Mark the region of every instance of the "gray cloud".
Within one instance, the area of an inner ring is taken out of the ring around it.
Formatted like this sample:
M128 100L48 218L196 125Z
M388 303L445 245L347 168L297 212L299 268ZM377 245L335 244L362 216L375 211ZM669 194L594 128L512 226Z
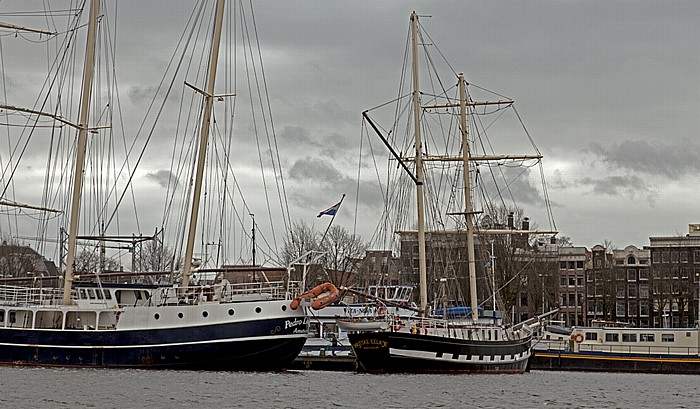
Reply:
M605 162L611 166L649 174L661 176L676 180L690 173L694 173L700 170L700 145L695 142L689 141L678 143L667 144L660 142L650 142L642 140L633 141L625 140L608 148L598 143L590 143L590 151L598 156Z
M166 187L170 184L171 187L178 187L179 182L176 176L167 170L160 170L156 172L146 174L146 178L157 183L162 187Z
M610 176L600 179L595 179L587 177L580 180L580 185L592 187L594 193L608 195L617 195L634 197L640 193L638 192L646 192L647 190L644 180L637 176L629 176Z

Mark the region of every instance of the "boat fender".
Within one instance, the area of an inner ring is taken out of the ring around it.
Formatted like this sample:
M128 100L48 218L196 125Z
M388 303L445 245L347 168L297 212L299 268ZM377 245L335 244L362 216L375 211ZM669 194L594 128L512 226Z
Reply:
M577 343L582 343L584 339L584 337L583 335L579 333L574 336L574 341Z

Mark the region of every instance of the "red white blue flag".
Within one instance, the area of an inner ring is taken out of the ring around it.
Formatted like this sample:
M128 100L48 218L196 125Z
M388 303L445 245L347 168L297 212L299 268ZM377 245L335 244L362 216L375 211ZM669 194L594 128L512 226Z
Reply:
M335 216L340 207L342 202L342 198L341 201L325 210L321 211L317 216L319 218L323 216L324 215L328 215Z

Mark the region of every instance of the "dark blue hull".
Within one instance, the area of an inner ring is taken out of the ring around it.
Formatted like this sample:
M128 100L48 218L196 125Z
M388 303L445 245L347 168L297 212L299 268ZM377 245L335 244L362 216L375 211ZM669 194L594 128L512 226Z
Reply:
M285 328L285 319L266 320L187 327L138 330L35 330L0 328L0 364L18 365L99 367L118 368L163 368L241 370L274 370L287 368L297 356L306 341L305 326L302 332L300 327Z
M363 332L349 333L348 336L358 361L359 369L369 372L445 373L520 373L525 371L530 353L530 338L513 341L475 341L408 333L388 332Z

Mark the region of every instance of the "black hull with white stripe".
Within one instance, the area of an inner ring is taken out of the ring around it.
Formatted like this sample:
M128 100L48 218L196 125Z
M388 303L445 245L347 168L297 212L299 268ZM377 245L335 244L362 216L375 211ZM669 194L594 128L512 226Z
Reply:
M355 332L348 335L357 359L360 370L371 372L440 373L521 373L525 371L530 353L530 336L513 340L470 340L407 332Z

